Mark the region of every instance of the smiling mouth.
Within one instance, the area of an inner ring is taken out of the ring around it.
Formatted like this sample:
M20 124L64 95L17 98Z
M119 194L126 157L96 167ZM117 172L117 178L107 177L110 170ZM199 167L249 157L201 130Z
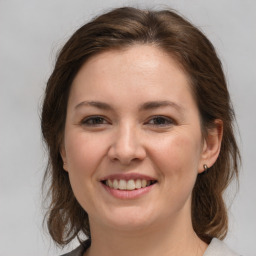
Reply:
M119 180L117 179L110 180L112 179L102 180L101 182L108 187L117 190L129 190L127 191L137 190L143 188L148 187L156 183L158 181L154 180L138 179L135 180L133 179L126 180L122 179Z

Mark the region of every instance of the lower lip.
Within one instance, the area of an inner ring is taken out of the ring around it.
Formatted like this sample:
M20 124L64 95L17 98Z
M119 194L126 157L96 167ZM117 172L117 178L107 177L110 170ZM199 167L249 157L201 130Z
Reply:
M120 199L134 199L138 198L147 193L156 185L154 184L153 184L147 187L133 190L120 190L111 188L102 183L103 187L113 196Z

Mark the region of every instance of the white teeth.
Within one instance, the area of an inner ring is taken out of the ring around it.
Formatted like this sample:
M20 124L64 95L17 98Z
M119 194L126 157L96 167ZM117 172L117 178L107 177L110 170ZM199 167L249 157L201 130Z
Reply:
M142 188L146 187L147 185L147 181L143 179L141 184Z
M129 180L126 185L127 190L134 190L135 188L135 184L134 180Z
M121 190L126 190L127 185L126 187L126 181L124 180L120 180L119 183L119 187L117 187Z
M107 185L112 188L113 188L113 182L111 180L107 180Z
M135 180L131 179L127 181L122 179L120 180L115 179L113 180L106 180L106 185L111 188L122 190L133 190L147 187L147 186L151 185L151 181L149 180L141 179L137 179Z
M114 189L118 189L119 185L117 180L115 179L113 182L113 187Z
M142 188L141 187L141 180L137 179L139 180L136 180L135 185L136 189Z

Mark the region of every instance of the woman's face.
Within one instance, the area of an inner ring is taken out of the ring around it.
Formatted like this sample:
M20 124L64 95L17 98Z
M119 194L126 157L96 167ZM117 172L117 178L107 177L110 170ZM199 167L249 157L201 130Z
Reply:
M74 80L71 89L68 104L63 145L61 153L65 163L64 167L68 172L74 193L78 201L88 214L91 226L95 225L120 229L134 229L170 221L182 221L190 219L191 201L191 194L198 173L202 171L205 160L206 143L203 139L201 134L199 112L191 93L187 78L174 59L156 47L143 45L137 45L124 50L114 50L105 52L91 58L81 68Z

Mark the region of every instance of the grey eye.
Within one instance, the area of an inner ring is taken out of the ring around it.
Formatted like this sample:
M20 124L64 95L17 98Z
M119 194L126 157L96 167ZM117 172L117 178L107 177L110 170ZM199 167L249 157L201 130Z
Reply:
M83 120L82 123L82 124L90 126L95 126L103 124L106 124L107 122L104 118L99 116L94 116L96 117L89 117Z
M170 125L174 123L172 119L167 117L161 116L156 116L152 118L151 118L148 123L148 124L156 126L166 126Z

